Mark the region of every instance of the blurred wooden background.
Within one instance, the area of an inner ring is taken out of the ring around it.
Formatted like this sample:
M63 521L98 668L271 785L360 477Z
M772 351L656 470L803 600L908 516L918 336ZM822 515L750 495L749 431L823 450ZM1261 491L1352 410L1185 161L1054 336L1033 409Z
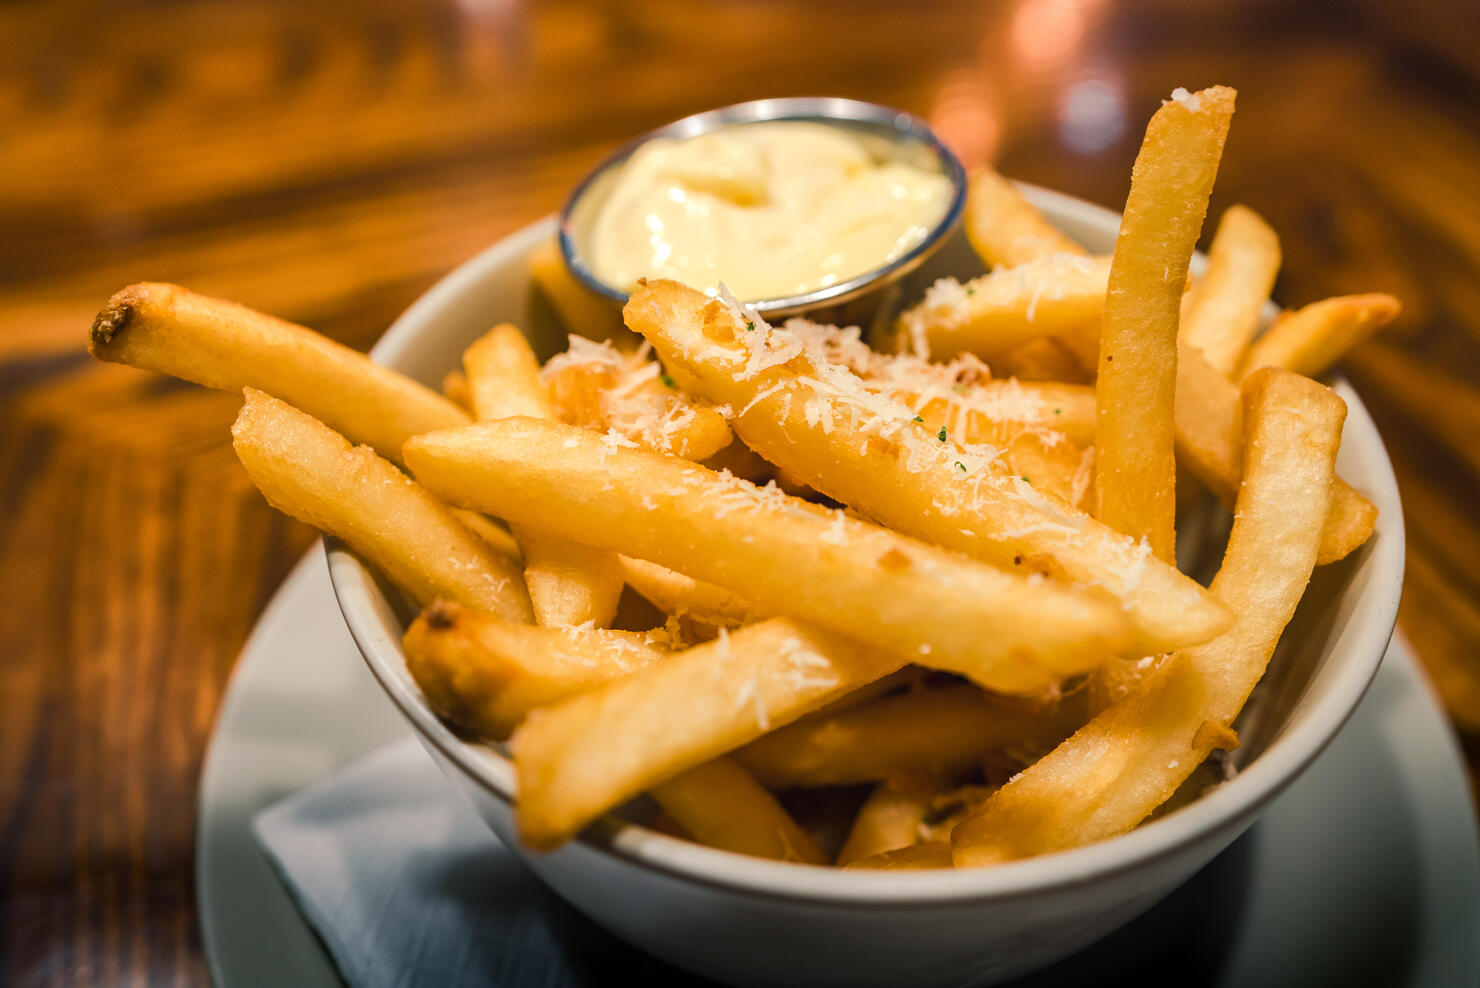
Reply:
M268 509L236 465L226 430L240 399L89 361L82 349L92 314L113 290L136 279L169 280L255 305L364 348L432 281L480 248L554 209L584 171L624 138L692 111L762 95L838 94L895 104L928 117L966 157L1118 209L1143 122L1172 87L1228 83L1241 95L1213 209L1245 201L1282 232L1286 259L1277 294L1288 305L1348 291L1391 290L1408 306L1398 326L1354 355L1347 368L1384 432L1404 493L1410 553L1402 622L1450 707L1473 766L1480 763L1480 245L1480 16L1470 4L1037 0L924 4L733 0L718 3L461 0L87 2L31 0L0 5L0 12L0 491L0 983L204 982L191 879L194 792L204 747L230 668L255 616L313 535Z

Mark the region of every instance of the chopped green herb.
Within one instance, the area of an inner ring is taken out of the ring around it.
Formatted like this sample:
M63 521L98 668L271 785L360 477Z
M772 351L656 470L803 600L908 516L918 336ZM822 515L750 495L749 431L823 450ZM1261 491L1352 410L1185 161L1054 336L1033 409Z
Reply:
M671 389L676 389L676 383L673 377L666 372L662 372L659 376L662 383L667 387Z
M965 291L966 295L971 296L975 294L975 288L969 285L965 287Z
M755 325L752 320L746 319L746 327L747 331L755 331Z
M1058 415L1061 414L1061 409L1057 408L1053 410L1054 414Z
M937 436L939 441L945 442L947 438L947 430L945 426L942 426L939 431Z
M1029 478L1025 475L1021 477L1021 479L1026 482L1031 482Z
M916 415L913 420L914 422L919 423L923 423L923 419L920 415Z
M956 461L954 465L963 472L967 472L966 466L960 461Z
M953 392L960 394L966 394L969 389L965 384L954 384L952 387Z

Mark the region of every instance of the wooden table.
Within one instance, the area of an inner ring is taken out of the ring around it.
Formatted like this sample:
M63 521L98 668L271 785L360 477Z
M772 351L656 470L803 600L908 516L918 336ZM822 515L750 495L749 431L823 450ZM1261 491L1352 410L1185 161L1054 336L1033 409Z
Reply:
M42 0L0 7L0 350L0 835L0 982L205 981L191 882L194 795L204 747L235 655L269 595L314 535L268 509L234 461L226 430L240 399L88 360L82 349L90 317L112 290L137 279L168 280L252 304L364 348L432 281L477 250L558 207L574 180L624 138L692 111L753 97L828 93L886 102L926 115L966 158L1118 208L1143 122L1173 87L1225 82L1240 88L1239 109L1212 208L1243 201L1267 216L1285 239L1279 298L1293 304L1348 291L1391 290L1407 305L1398 325L1354 354L1347 369L1381 425L1402 483L1410 545L1402 621L1449 705L1473 766L1480 764L1480 280L1480 19L1443 0L1322 4L1021 0L1012 4L855 2L844 16L803 0L521 4L516 0L374 0L358 3L192 0L163 4Z

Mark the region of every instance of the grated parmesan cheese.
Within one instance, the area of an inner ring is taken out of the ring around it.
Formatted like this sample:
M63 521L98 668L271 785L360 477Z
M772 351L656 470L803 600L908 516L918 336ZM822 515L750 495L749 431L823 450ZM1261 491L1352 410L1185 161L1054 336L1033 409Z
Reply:
M1191 112L1198 112L1201 108L1201 101L1200 96L1189 92L1185 87L1177 87L1171 94L1170 100L1164 102L1176 101Z

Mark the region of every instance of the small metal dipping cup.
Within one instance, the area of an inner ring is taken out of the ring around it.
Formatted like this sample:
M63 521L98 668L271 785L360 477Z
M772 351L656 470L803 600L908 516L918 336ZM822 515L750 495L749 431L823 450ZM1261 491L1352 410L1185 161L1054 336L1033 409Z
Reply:
M604 161L575 188L561 213L559 239L565 262L576 277L591 290L619 305L626 301L628 291L601 281L583 260L587 239L621 166L641 145L655 138L690 138L722 127L772 121L796 121L820 123L843 128L857 138L878 162L900 162L947 176L953 191L946 211L920 244L896 259L843 281L803 294L763 299L742 299L749 307L769 318L808 314L814 317L842 312L861 314L890 285L922 264L947 238L961 220L967 183L962 164L921 119L908 113L880 105L840 98L800 97L761 100L737 104L689 116L632 140Z

